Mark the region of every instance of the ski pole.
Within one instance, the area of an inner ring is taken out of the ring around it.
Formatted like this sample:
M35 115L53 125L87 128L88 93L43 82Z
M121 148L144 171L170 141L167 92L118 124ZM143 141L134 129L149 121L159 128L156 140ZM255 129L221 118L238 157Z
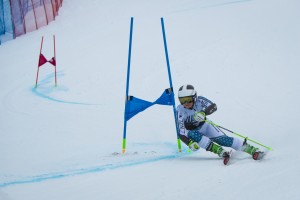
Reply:
M272 148L264 145L251 139L240 134L232 131L219 125L214 123L214 122L206 120L203 120L206 122L210 124L220 128L227 131L240 137L248 140L263 147L264 147L269 150L273 150Z

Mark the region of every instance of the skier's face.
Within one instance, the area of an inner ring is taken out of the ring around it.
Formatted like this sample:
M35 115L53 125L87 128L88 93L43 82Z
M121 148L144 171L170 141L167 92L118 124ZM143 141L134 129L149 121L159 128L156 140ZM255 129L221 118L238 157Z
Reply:
M187 102L183 104L184 108L188 109L192 109L193 106L193 102Z

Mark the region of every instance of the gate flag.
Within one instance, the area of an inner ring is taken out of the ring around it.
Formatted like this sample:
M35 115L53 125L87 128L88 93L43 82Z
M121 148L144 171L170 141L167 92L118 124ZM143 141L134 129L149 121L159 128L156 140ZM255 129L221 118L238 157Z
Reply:
M164 105L168 105L172 106L174 102L174 94L171 88L167 89L163 92L163 93L156 101L152 102L151 102L137 98L133 96L128 96L127 100L126 98L125 115L125 120L127 121L140 112L141 112L155 104Z

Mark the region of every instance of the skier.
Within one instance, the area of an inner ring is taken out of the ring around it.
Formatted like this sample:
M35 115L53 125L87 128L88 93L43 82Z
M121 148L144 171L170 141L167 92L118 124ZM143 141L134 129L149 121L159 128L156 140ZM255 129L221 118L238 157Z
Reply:
M181 105L177 105L177 117L179 129L179 138L193 151L197 151L200 147L212 152L218 155L224 159L224 164L226 165L230 158L230 152L229 152L222 148L222 146L234 148L237 151L242 151L247 153L251 155L254 160L258 160L262 158L263 152L251 145L247 143L246 138L244 141L240 139L228 136L217 127L214 126L206 121L206 116L211 114L215 112L217 108L216 104L202 96L197 96L197 92L192 85L184 85L179 88L178 95L179 100Z

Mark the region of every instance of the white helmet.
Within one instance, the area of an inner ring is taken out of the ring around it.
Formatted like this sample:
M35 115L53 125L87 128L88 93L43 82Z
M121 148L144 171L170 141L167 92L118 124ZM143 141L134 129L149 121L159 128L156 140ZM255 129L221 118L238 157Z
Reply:
M190 96L195 97L197 96L197 92L192 85L184 85L180 87L178 91L178 98L186 97Z

